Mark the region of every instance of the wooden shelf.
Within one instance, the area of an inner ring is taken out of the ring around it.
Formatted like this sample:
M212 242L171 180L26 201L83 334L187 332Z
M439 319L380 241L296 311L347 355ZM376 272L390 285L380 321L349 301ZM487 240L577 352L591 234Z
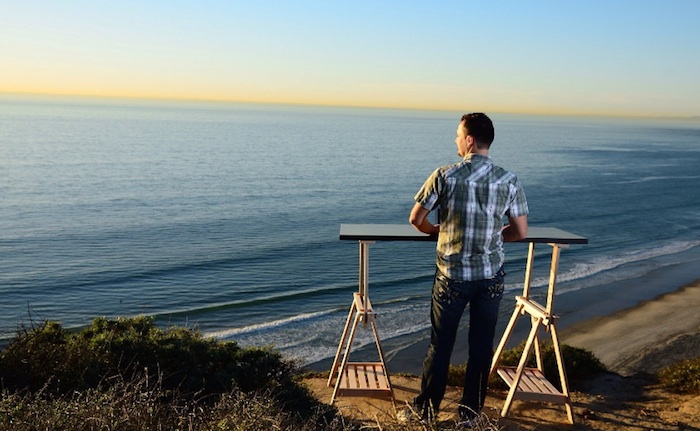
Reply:
M525 368L515 393L515 398L523 400L532 401L563 403L569 402L569 397L564 394L560 391L548 381L540 370L536 368ZM498 375L502 378L511 389L516 377L517 367L499 367L497 370Z
M353 363L348 363L341 377L339 389L344 390L348 389L353 390L380 391L391 392L386 370L383 364L378 362L357 362Z

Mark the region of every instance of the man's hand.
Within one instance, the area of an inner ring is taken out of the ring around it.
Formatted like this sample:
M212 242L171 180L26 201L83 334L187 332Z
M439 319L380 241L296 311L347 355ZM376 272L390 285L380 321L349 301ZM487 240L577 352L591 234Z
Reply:
M511 242L521 240L527 237L528 224L527 219L527 215L514 218L509 217L509 225L505 226L502 231L503 240L507 242Z

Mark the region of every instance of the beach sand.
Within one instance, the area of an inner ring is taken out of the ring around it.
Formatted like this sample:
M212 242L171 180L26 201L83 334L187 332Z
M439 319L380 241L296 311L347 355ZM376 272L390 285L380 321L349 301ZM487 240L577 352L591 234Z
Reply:
M610 370L625 376L643 372L655 372L669 364L685 358L700 356L700 281L663 296L653 300L644 302L635 307L617 312L612 315L588 320L571 326L563 330L561 334L562 342L592 351Z
M497 419L506 395L505 391L490 390L485 413L499 422L504 430L565 430L700 430L700 396L671 394L656 383L651 374L676 361L700 356L700 279L678 290L603 317L595 317L569 326L559 331L562 343L592 351L610 371L572 388L571 396L574 406L575 426L567 425L565 411L562 405L515 401L507 418ZM395 420L396 408L400 408L417 394L420 384L420 377L396 374L391 377L395 393L396 407L385 397L348 394L338 397L335 404L346 416L376 424L389 423ZM448 388L438 420L449 421L456 419L454 415L461 391L457 388ZM332 392L324 378L308 378L307 383L312 391L323 401L329 401ZM395 366L399 365L394 357Z

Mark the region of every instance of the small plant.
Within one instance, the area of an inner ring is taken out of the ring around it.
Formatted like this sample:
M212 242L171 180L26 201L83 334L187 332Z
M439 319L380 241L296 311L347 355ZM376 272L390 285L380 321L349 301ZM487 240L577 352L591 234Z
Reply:
M700 394L700 357L682 361L665 368L659 372L658 376L662 384L671 391L679 393L696 394Z
M447 383L448 385L453 386L462 387L465 381L466 367L466 363L456 365L452 365L448 368Z
M606 370L604 366L590 351L567 345L560 345L568 382L574 384ZM541 350L544 373L548 380L559 386L559 373L553 346L549 343L541 343ZM518 346L504 351L500 358L499 365L516 366L520 361L524 347L524 342ZM454 386L463 386L466 372L466 363L461 365L451 366L448 371L448 384ZM507 388L504 382L494 374L490 382L491 387L503 389ZM536 367L536 361L532 352L526 363L526 367Z

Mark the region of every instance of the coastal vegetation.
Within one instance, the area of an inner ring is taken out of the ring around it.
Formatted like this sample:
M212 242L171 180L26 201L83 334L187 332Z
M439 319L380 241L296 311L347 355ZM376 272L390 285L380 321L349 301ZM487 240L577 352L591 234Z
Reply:
M91 325L78 332L71 332L52 321L21 331L13 342L0 353L0 377L2 381L2 399L0 403L0 430L66 429L75 430L220 430L317 429L326 427L332 430L337 416L332 408L316 400L308 390L296 380L296 365L271 348L242 348L235 342L224 342L206 338L197 332L186 328L159 329L150 316L127 319L96 318Z
M659 374L659 378L662 384L674 392L685 394L700 394L700 357L692 359L688 359L664 368Z
M81 331L68 331L55 322L47 322L20 330L16 337L0 354L1 395L0 400L0 430L36 430L40 429L73 430L253 430L355 430L364 427L352 419L344 417L333 407L317 399L303 383L304 370L271 347L242 348L236 342L208 339L193 329L174 327L160 330L149 317L113 319L98 318ZM659 374L660 381L678 391L700 393L700 359L673 365ZM564 346L567 372L571 381L605 371L601 363L588 351ZM462 385L463 365L450 369L451 384ZM427 429L421 424L382 424L382 429ZM542 348L546 374L551 372L554 362L550 348ZM504 353L502 363L509 363L520 357L521 346ZM487 421L484 430L499 429Z

